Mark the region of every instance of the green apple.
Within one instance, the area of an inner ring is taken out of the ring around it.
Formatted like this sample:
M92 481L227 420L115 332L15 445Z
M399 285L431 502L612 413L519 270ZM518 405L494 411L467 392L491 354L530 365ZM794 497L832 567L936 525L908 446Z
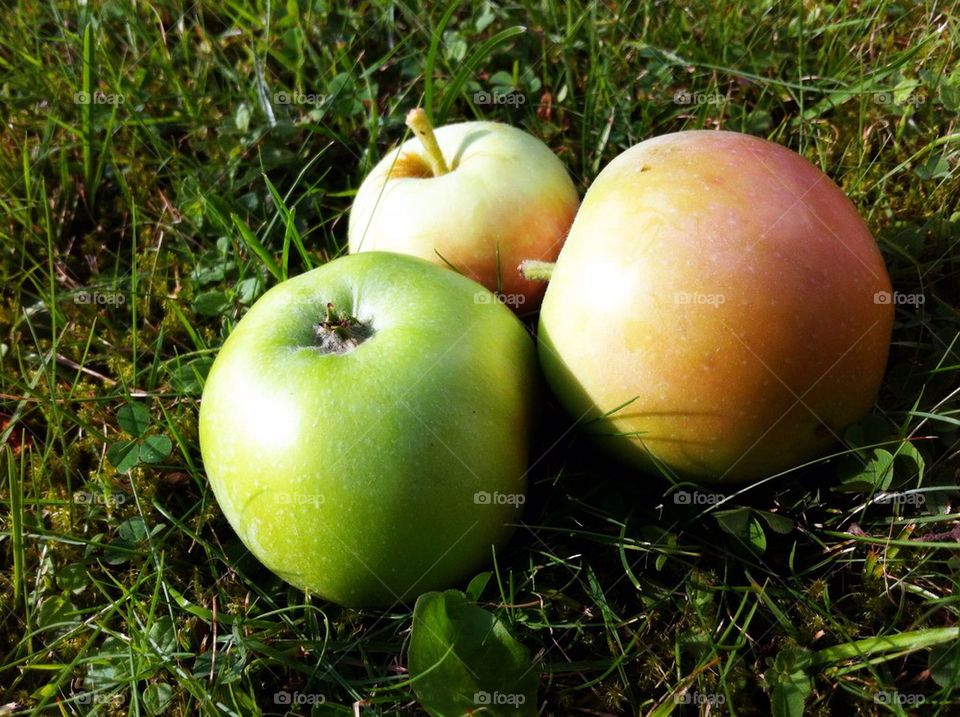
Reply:
M517 269L521 259L555 260L579 205L577 192L563 164L542 141L517 128L497 122L467 122L440 127L434 132L423 109L411 111L407 121L417 135L386 155L360 185L349 218L349 252L380 250L414 255L453 269L483 284L518 312L537 309L545 289L541 283L526 280Z
M611 449L639 466L713 483L749 481L787 470L823 452L872 407L882 379L890 343L893 315L888 274L872 235L850 200L827 176L795 152L773 143L734 132L686 131L644 141L615 158L590 186L552 275L539 318L540 357L547 379L562 403Z
M522 510L537 359L532 339L517 318L474 281L416 258L381 252L344 257L277 285L260 298L229 335L212 366L203 391L199 430L203 462L218 503L238 536L263 564L292 584L345 606L385 606L414 599L422 591L451 587L490 560L493 548L505 544Z

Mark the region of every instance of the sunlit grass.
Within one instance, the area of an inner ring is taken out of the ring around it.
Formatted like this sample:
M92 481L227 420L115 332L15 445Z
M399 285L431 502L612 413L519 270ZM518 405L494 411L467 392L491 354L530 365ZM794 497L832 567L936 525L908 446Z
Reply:
M801 152L838 182L861 210L879 242L897 292L923 295L922 305L899 305L887 380L873 414L845 436L850 449L717 501L681 504L669 484L607 461L579 436L557 405L546 410L524 520L481 598L536 655L544 714L697 714L708 701L713 714L835 714L955 714L959 679L956 484L960 471L960 238L958 14L955 7L933 3L674 3L366 4L328 8L324 3L183 3L155 0L143 3L24 3L0 11L0 284L0 413L4 471L0 491L0 591L4 613L0 650L0 714L283 714L273 695L283 690L324 696L320 714L417 714L404 666L412 605L386 612L344 610L282 584L246 553L219 512L203 472L197 441L197 404L206 370L231 327L265 288L346 252L346 212L363 175L404 133L405 111L425 101L438 122L487 117L520 126L545 140L566 163L581 192L612 157L643 138L684 128L724 128L765 136ZM893 455L892 491L916 491L925 501L881 502L871 490L844 490L855 477L883 475ZM117 472L122 445L164 436L154 452L138 453L128 473ZM126 431L120 410L139 404L150 416L143 436ZM475 92L518 92L524 103L477 105Z

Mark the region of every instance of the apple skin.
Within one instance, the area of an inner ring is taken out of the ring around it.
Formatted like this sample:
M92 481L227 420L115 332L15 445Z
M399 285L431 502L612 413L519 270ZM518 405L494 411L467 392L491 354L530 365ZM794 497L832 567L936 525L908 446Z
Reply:
M522 510L537 367L534 342L514 314L473 281L415 258L386 252L344 257L277 285L260 298L232 331L215 360L204 387L199 422L200 444L205 470L222 511L241 540L261 562L289 583L345 606L387 606L414 599L420 592L449 587L490 561L493 546L505 545ZM313 326L324 318L327 302L373 326L373 335L346 353L323 353L318 349ZM499 498L477 503L476 493L501 494Z
M354 200L349 219L349 249L351 253L375 250L410 254L455 270L504 295L508 304L520 313L537 309L545 288L542 283L527 280L517 271L521 259L555 261L578 208L578 195L564 165L542 141L521 130L502 123L479 121L446 125L435 130L436 139L451 170L446 175L432 176L424 159L426 151L416 136L384 156L362 183Z
M646 140L617 156L590 186L553 273L542 307L539 326L540 360L549 384L571 414L588 422L585 429L622 458L647 470L661 470L706 484L749 482L797 466L830 448L846 428L870 410L881 383L891 339L893 305L876 301L877 292L891 292L889 277L870 231L848 198L827 176L799 155L780 145L735 132L686 131Z

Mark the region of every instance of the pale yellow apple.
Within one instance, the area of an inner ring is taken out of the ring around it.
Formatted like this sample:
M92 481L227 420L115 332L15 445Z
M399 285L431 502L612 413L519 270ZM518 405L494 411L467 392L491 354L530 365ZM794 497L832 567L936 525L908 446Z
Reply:
M840 188L807 160L780 145L734 132L687 131L649 139L620 154L601 172L586 194L549 284L540 315L541 361L550 384L563 403L601 443L637 465L707 482L731 483L759 479L801 464L837 443L845 428L870 410L882 380L890 342L893 315L888 274L868 227Z
M544 289L543 283L527 281L517 270L521 259L555 260L578 207L578 195L564 165L542 141L515 127L495 122L467 122L438 127L434 135L449 171L438 176L422 139L417 135L386 155L363 181L354 201L349 218L349 252L386 251L415 255L455 270L501 294L502 301L521 313L538 308Z

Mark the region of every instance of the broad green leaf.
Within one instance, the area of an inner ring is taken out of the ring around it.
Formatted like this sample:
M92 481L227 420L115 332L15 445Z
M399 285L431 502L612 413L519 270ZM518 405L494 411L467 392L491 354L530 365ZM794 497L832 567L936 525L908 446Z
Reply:
M126 473L136 466L139 460L139 443L135 440L129 440L127 441L119 441L113 444L108 448L107 457L110 462L116 469L118 473Z
M480 14L474 22L474 27L477 33L482 33L489 25L495 21L496 17L492 11L488 3L484 3Z
M925 466L925 462L919 451L913 444L908 441L903 441L895 452L895 462L898 466L902 464L907 473L910 480L916 480L919 484L923 481Z
M537 715L537 675L527 649L512 637L503 622L491 613L468 602L462 592L451 590L424 594L417 601L414 611L413 626L408 654L408 668L414 681L412 686L422 706L432 717L459 717L473 713L499 717L523 717Z
M358 94L358 89L354 77L348 73L340 73L331 79L327 91L333 110L337 115L349 117L359 114L363 111L363 105Z
M157 651L160 655L167 657L171 656L177 649L177 635L175 623L167 614L157 619L150 627L147 634L150 649Z
M32 699L41 700L54 697L59 692L59 684L55 682L43 685L35 690L31 695Z
M142 517L136 516L128 519L119 525L116 538L105 546L104 560L108 563L114 565L122 564L128 561L132 554L136 552L141 544L147 541L148 537L155 535L162 531L165 527L164 523L159 523L149 530Z
M69 563L57 569L56 576L56 581L59 588L74 593L80 592L88 585L88 579L86 567L83 563Z
M766 536L761 524L756 518L751 518L748 527L747 542L760 553L764 552L767 546Z
M228 273L234 269L235 263L222 256L210 254L201 258L197 265L190 273L190 278L200 286L216 282L223 281Z
M946 688L956 688L960 683L960 641L951 643L938 645L932 648L929 657L928 665L932 679L940 686Z
M73 604L64 598L58 595L45 598L38 609L36 616L38 626L42 628L51 628L55 626L65 626L70 623L76 622L75 612L76 608Z
M141 660L137 652L125 641L113 636L109 636L104 641L99 651L90 657L90 661L83 684L84 689L91 691L109 690L130 682L139 672Z
M761 553L765 551L767 543L763 529L758 520L752 516L750 509L741 507L726 510L716 511L712 513L723 530L739 539L742 543L756 551Z
M118 535L121 540L129 544L134 545L147 539L148 535L148 530L144 521L141 517L131 517L120 524L118 528Z
M951 172L949 163L944 155L931 155L925 163L914 170L915 175L923 180L931 180L951 177Z
M225 292L215 290L201 293L196 296L192 303L193 309L199 314L206 316L217 316L225 312L232 306Z
M232 690L230 694L230 701L231 707L235 708L234 714L242 715L244 717L260 717L264 714L257 703L256 696L245 690ZM332 713L330 711L324 712L321 706L315 706L311 708L307 705L296 708L299 710L295 714L311 715L317 717L326 717ZM271 715L279 714L280 712L271 711L266 714Z
M263 279L258 276L244 279L238 282L235 287L236 296L239 302L246 305L252 303L263 293L265 286Z
M945 108L952 111L960 110L960 86L947 81L943 81L940 86L940 99Z
M914 91L920 88L921 84L918 80L909 78L904 78L897 83L892 92L892 99L894 104L899 105L905 104L910 98Z
M791 519L781 515L767 511L759 510L753 511L763 519L773 531L782 534L788 534L794 529L794 523Z
M187 363L181 364L169 370L171 386L179 393L183 395L199 396L202 392L203 383L212 365L213 359L208 357L199 357Z
M479 573L469 583L466 590L466 598L472 602L476 602L491 579L492 574L488 571Z
M146 437L143 441L139 449L139 457L141 462L146 463L158 463L170 455L172 448L172 442L167 436L155 434Z
M443 41L443 51L449 65L456 66L463 62L469 48L469 44L460 32L452 30L444 32Z
M149 715L159 715L164 714L172 699L173 693L173 687L167 683L159 682L148 685L143 692L142 699L145 709Z
M138 403L128 403L119 409L117 416L118 422L121 428L133 437L141 437L145 433L151 422L150 414L146 407Z
M217 651L215 659L212 651L207 651L197 656L192 669L192 673L195 678L208 680L212 669L215 680L220 684L229 684L239 681L242 676L242 663L233 652Z
M807 671L811 660L809 652L799 648L785 648L778 653L771 668L765 676L770 694L772 715L776 717L803 717L805 703L812 690L813 682Z
M873 450L871 459L864 465L858 464L848 471L841 481L841 485L835 489L839 492L871 492L884 491L888 489L893 479L894 456L890 451L878 448Z
M721 528L732 535L743 536L747 535L750 516L750 512L748 508L739 507L729 509L714 511L712 514L719 524Z

